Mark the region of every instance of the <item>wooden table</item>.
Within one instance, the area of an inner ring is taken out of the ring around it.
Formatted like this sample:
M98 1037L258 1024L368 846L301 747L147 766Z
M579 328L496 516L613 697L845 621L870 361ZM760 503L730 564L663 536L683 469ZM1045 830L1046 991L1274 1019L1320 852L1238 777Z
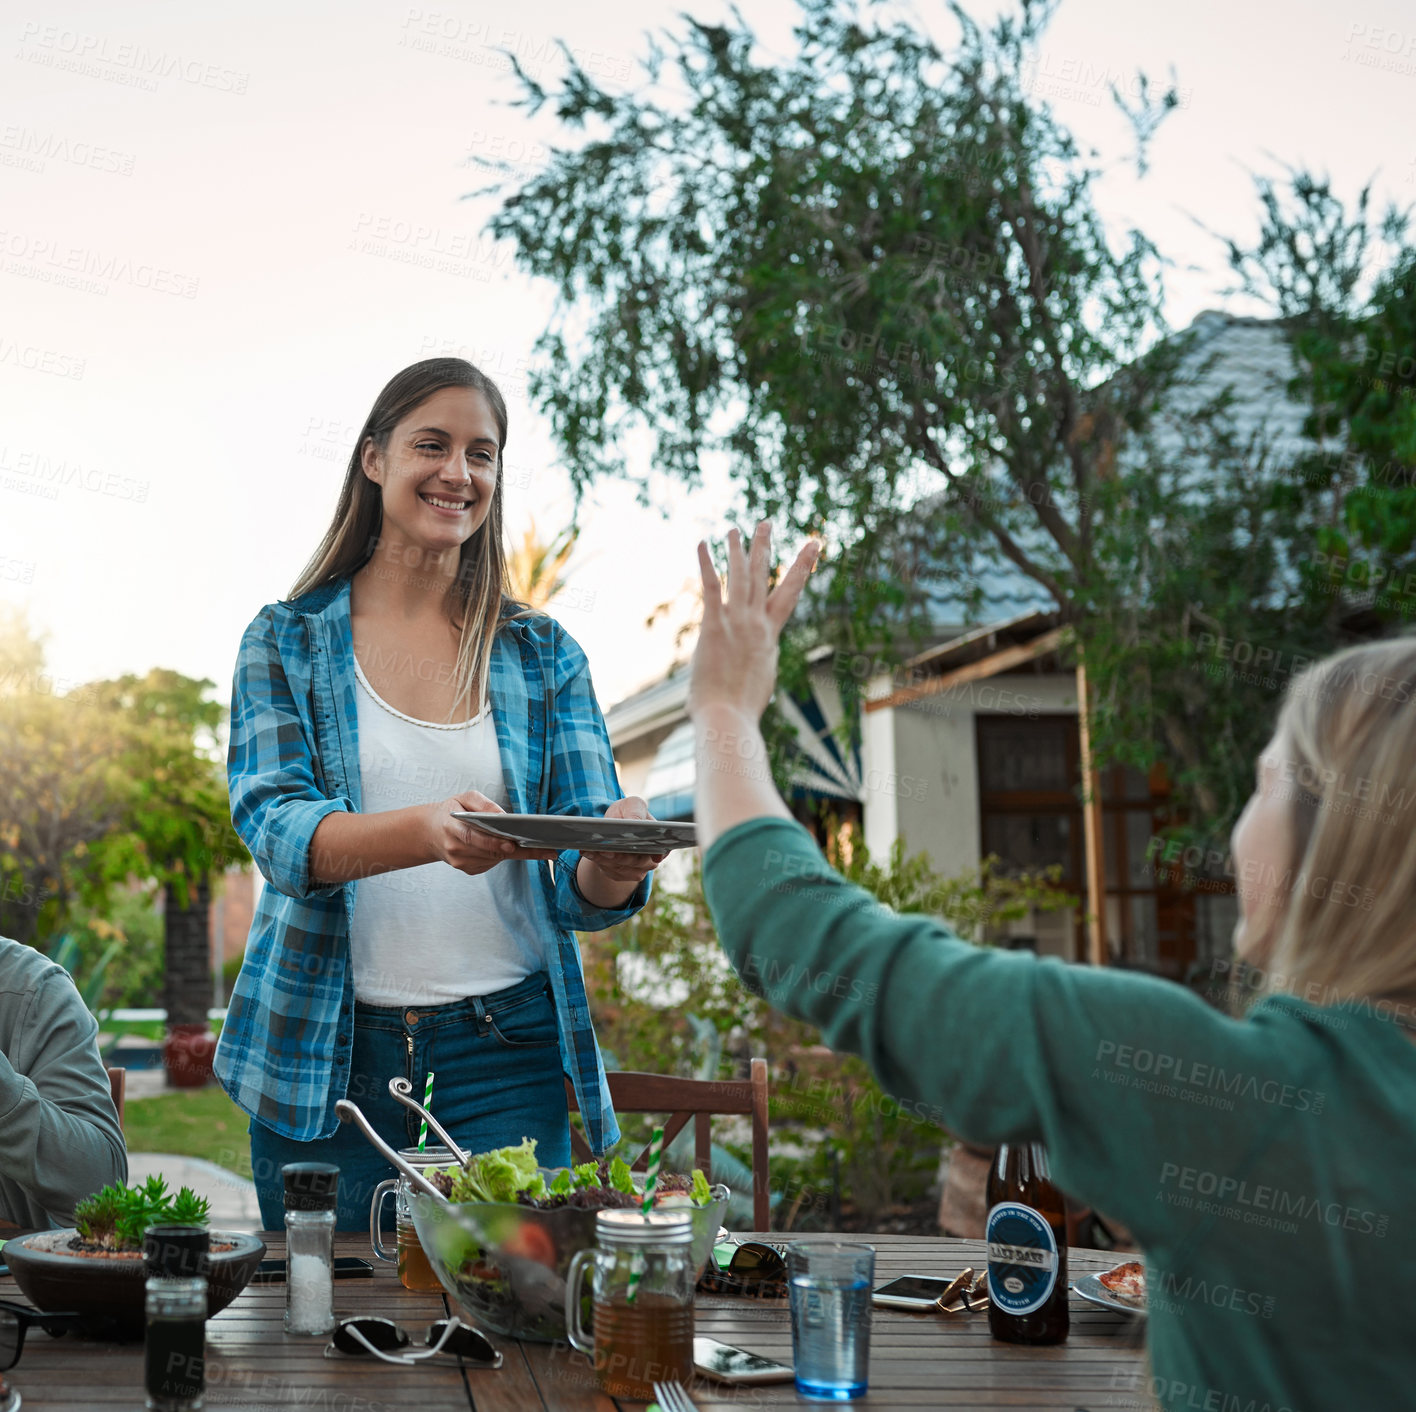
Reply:
M445 1366L414 1369L322 1356L326 1340L287 1337L282 1330L284 1285L252 1286L208 1325L207 1407L314 1408L324 1412L611 1412L645 1405L613 1400L596 1391L589 1361L564 1345L521 1344L492 1335L505 1357L502 1369ZM879 1308L873 1310L869 1394L852 1405L870 1408L1049 1409L1077 1412L1146 1408L1141 1322L1073 1299L1070 1340L1051 1348L1021 1348L992 1341L983 1312L961 1317L912 1314ZM136 1412L144 1406L142 1344L116 1345L50 1337L32 1329L19 1364L8 1376L22 1395L24 1412ZM698 1332L790 1363L791 1337L786 1302L700 1296L695 1312ZM406 1292L390 1266L376 1262L374 1278L336 1282L337 1314L377 1313L396 1318L417 1335L447 1308L443 1296ZM981 1242L881 1235L865 1238L876 1247L879 1282L907 1273L954 1276L964 1265L983 1266ZM700 1412L729 1408L825 1405L799 1400L792 1385L732 1388L699 1380L689 1389ZM1115 1260L1097 1251L1070 1251L1071 1275L1107 1268ZM367 1238L352 1234L337 1237L338 1253L369 1256ZM0 1299L20 1299L12 1277L0 1278ZM284 1254L282 1237L266 1236L272 1257Z

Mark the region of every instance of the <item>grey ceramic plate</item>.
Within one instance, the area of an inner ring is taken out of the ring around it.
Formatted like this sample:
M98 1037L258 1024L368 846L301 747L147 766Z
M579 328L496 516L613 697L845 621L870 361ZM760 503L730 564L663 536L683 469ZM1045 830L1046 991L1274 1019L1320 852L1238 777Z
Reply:
M1089 1274L1073 1280L1072 1289L1079 1297L1105 1308L1141 1318L1146 1317L1146 1306L1144 1301L1123 1298L1114 1294L1103 1285L1096 1274Z
M656 854L696 846L696 829L693 823L555 815L454 811L452 816L490 833L531 848L562 850L635 852Z

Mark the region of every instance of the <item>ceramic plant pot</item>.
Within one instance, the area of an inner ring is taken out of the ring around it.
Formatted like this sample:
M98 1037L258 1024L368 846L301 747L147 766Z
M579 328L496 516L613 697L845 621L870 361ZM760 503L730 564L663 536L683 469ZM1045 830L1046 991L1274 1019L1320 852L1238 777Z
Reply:
M7 1241L3 1257L22 1292L38 1309L51 1312L70 1311L86 1315L82 1332L91 1337L123 1339L143 1337L145 1322L145 1267L141 1252L89 1254L69 1248L78 1235L74 1228L41 1232ZM208 1291L208 1318L225 1308L248 1284L267 1248L262 1241L250 1234L212 1231Z
M201 1088L211 1081L213 1074L213 1059L217 1041L208 1023L173 1025L163 1043L163 1058L172 1086L180 1088Z

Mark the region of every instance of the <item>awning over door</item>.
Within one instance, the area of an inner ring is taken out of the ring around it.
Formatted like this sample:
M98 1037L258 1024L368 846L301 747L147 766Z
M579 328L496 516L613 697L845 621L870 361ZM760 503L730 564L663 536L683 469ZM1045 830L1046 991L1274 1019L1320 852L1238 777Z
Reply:
M792 771L793 788L812 796L859 802L862 794L859 750L845 751L827 723L826 713L812 691L805 700L779 692L775 701L796 733L797 752ZM656 753L644 788L650 814L659 819L689 819L693 817L695 773L693 723L684 720L662 741Z

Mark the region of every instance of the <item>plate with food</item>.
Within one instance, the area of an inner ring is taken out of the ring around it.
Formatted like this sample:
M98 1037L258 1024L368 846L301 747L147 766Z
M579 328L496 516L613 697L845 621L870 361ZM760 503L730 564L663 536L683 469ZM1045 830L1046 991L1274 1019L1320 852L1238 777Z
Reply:
M605 851L658 854L696 846L696 829L694 823L656 820L471 811L453 810L454 817L483 831L530 848L590 852Z
M1101 1273L1081 1276L1074 1281L1072 1287L1076 1294L1092 1303L1116 1311L1144 1317L1146 1313L1146 1268L1141 1260L1129 1260Z

